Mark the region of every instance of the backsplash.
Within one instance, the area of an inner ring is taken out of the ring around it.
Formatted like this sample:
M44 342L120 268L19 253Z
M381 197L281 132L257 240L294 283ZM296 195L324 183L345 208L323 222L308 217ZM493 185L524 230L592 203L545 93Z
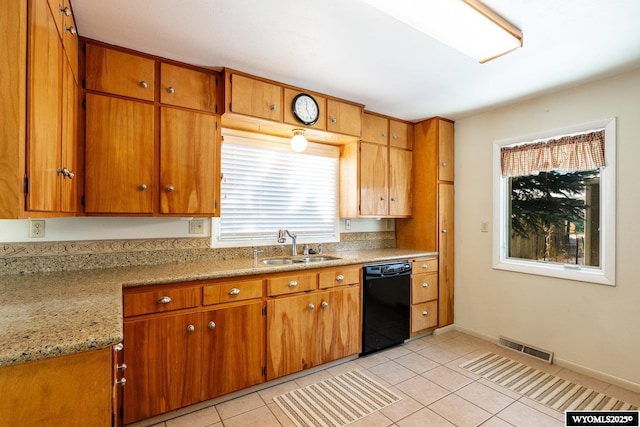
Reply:
M221 260L252 257L252 247L224 248L211 249L209 238L196 239L190 238L159 238L155 239L75 241L69 241L38 243L0 243L0 274L26 274L42 272L63 271L143 265L152 265L197 260ZM323 243L323 252L331 252L355 250L395 248L395 231L342 233L340 243ZM260 246L260 257L284 256L290 254L290 245Z

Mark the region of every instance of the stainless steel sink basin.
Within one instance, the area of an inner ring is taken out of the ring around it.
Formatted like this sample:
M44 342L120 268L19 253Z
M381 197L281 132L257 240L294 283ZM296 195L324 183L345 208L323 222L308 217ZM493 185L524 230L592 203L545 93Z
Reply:
M334 260L339 259L339 257L327 256L323 256L319 255L317 256L308 256L300 258L271 258L263 259L262 263L269 265L280 265L296 263L309 263Z
M290 258L272 258L270 259L264 259L263 258L262 263L270 265L275 265L292 264L293 260Z
M293 259L294 262L308 263L313 262L327 261L339 259L338 257L328 256L309 256L303 258Z

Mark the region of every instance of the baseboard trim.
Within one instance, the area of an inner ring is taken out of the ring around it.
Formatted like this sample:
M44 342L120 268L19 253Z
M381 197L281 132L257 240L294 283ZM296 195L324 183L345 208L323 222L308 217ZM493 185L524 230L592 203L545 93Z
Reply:
M635 392L640 393L640 384L590 368L584 366L565 359L554 357L553 363L559 366L606 382ZM499 338L491 336L469 329L457 326L455 326L455 330L496 344Z

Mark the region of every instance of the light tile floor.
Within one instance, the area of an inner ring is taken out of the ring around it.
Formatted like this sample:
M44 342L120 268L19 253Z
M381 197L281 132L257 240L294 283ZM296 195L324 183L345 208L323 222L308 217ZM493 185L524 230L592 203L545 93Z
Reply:
M640 406L640 394L552 365L547 364L502 348L494 344L457 331L424 337L393 348L351 361L284 383L157 424L152 427L265 427L294 426L289 419L273 401L273 397L354 369L358 369L400 395L402 400L350 425L356 427L397 426L401 427L424 426L480 426L490 427L513 426L564 426L564 414L553 410L460 368L460 364L488 351L494 352L551 373Z

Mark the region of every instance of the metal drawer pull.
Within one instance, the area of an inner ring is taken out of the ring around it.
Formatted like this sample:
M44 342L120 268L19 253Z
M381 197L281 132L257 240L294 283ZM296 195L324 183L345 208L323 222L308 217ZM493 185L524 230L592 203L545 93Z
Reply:
M210 329L214 329L216 326L216 325L214 321L210 321L208 324L208 328Z
M123 350L124 346L122 343L119 343L114 346L114 350L115 352L119 352Z
M296 281L290 281L288 285L290 287L296 287L298 284L298 282Z
M117 364L116 368L119 370L123 370L123 371L127 369L127 365L124 363L122 364Z
M237 295L240 293L240 289L236 288L232 288L229 292L228 294L232 296Z
M338 275L337 274L336 279L338 281L343 281L344 279L344 275L340 275L342 274Z
M329 305L327 301L323 301L321 305L323 309L324 308L326 309Z
M311 310L315 309L315 305L313 304L309 304L308 306L309 310Z
M159 304L167 304L171 302L173 300L168 296L164 296L157 300L158 305Z
M422 312L423 317L424 316L428 315L428 310L427 312L426 310Z
M277 108L276 104L271 104L270 106L270 110L275 111Z
M426 288L430 285L426 282L425 282L422 284L423 288Z
M190 333L195 331L195 326L193 325L188 325L186 329L187 329L188 333L189 331Z
M175 92L175 91L174 87L169 87L168 86L167 91L170 94L174 94Z
M125 386L127 380L125 379L127 378L123 378L119 380L116 380L116 385Z
M422 267L424 269L428 269L428 264L423 264Z
M148 88L148 83L145 81L140 81L139 85L140 85L141 88Z

